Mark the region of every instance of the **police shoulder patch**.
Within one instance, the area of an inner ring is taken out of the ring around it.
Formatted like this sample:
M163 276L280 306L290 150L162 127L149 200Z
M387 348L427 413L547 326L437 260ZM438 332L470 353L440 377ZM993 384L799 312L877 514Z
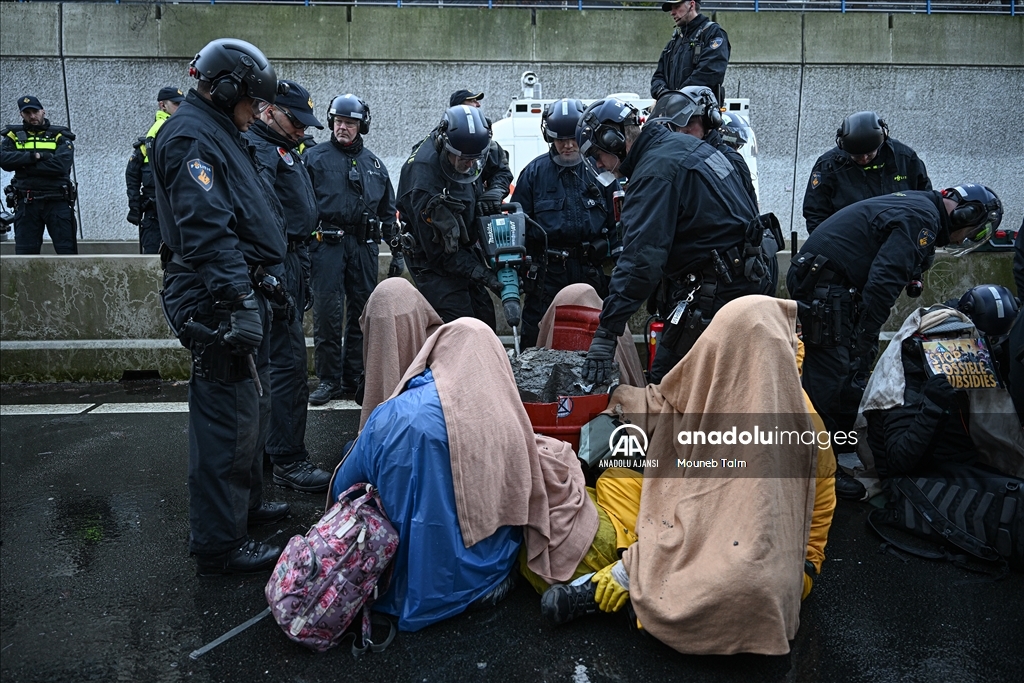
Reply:
M206 191L211 191L213 183L213 171L212 166L199 159L194 159L187 162L188 169L190 174L197 183Z
M811 187L815 189L821 184L821 172L812 172L810 182Z
M719 48L723 43L723 39L720 37L713 39L708 48L712 50Z
M923 248L928 247L934 243L936 239L936 233L932 230L928 228L922 228L918 236L918 247Z
M278 146L277 151L282 160L287 164L285 165L291 166L294 164L294 160L292 156L285 148Z

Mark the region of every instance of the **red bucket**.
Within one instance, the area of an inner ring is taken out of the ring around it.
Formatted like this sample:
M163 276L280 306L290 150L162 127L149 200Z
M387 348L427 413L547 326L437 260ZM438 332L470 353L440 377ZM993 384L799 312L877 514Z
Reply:
M574 450L578 451L581 428L608 407L608 397L605 393L585 396L563 397L552 403L523 403L535 432L569 442ZM585 350L589 348L599 323L600 309L576 305L556 306L555 320L551 348L558 350Z

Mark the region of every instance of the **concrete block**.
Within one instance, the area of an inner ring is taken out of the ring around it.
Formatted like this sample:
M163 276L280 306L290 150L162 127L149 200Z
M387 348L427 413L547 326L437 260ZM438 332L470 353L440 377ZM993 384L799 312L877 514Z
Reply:
M888 14L821 12L804 14L804 61L808 64L887 64L892 62L892 39Z
M900 14L892 14L892 62L902 64L948 65L957 68L987 66L1024 66L1024 22L1018 16L967 14Z
M19 382L120 381L125 371L158 371L163 380L186 380L190 377L191 354L174 339L169 344L160 346L138 344L113 346L108 342L72 344L63 341L58 349L55 345L19 345L14 342L0 342L4 347L0 359L0 382Z
M0 57L23 56L56 57L60 56L59 33L61 4L54 3L21 3L5 2L0 4Z
M352 20L354 31L349 52L349 58L366 60L411 61L430 60L449 61L498 62L534 59L530 10L505 9L495 11L479 8L470 9L454 8L426 8L352 7Z
M803 36L800 14L788 12L773 13L769 12L719 12L715 15L717 21L728 34L731 49L730 58L730 68L736 64L764 65L769 64L799 64L802 58Z
M671 36L673 29L672 19L662 12L638 11L588 11L538 10L536 14L536 60L543 62L586 63L595 64L656 63L661 51Z
M160 46L161 27L155 6L148 4L125 4L65 3L63 29L64 52L66 57L155 57L161 55ZM195 46L188 57L192 57L199 48Z

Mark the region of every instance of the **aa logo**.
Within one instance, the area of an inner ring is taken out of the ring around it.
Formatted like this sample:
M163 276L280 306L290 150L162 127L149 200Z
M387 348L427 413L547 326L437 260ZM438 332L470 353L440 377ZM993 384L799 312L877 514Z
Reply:
M609 437L609 447L612 459L616 457L645 459L648 446L648 438L644 430L634 424L623 424L613 430Z

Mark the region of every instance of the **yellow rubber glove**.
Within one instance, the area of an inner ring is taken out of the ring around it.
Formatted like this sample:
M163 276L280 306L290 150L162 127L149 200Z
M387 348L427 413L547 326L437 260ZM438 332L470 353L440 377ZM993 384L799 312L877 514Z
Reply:
M806 599L810 593L813 587L813 580L806 572L803 576L803 588L801 600Z
M618 583L612 575L611 571L614 564L605 567L592 576L591 581L597 584L595 591L595 600L602 611L610 613L616 612L622 609L629 597L629 592Z

